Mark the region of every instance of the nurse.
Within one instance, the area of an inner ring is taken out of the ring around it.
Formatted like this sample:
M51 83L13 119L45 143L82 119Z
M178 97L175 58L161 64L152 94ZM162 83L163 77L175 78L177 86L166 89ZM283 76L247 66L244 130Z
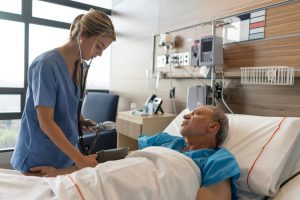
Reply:
M85 14L77 16L71 25L69 39L64 45L46 52L37 57L30 66L28 72L28 84L25 107L22 115L20 132L11 162L13 168L22 172L29 172L32 167L45 165L57 168L62 168L69 167L75 164L78 168L91 167L97 165L96 156L85 156L76 148L78 140L78 121L77 110L81 93L80 80L83 64L83 60L89 60L102 55L102 53L116 38L113 24L109 17L100 11L92 10ZM94 125L94 122L85 119L82 115L80 118L80 125L87 130L89 125Z

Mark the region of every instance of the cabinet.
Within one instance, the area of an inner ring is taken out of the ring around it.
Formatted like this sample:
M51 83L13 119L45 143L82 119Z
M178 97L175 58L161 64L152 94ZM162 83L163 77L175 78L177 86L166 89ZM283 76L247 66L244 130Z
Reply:
M122 112L118 112L116 123L116 128L118 133L117 140L117 147L129 147L129 150L136 150L138 147L137 139L140 134L143 133L150 135L152 135L162 131L167 127L176 116L175 114L168 113L152 115L142 116L136 116L132 115L130 111L126 111Z

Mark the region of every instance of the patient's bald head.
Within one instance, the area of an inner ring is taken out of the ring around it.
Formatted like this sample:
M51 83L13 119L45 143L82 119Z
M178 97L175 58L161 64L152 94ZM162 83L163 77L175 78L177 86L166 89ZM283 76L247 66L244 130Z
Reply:
M195 144L200 147L207 148L212 148L219 147L223 143L226 138L229 128L228 121L227 117L223 111L216 107L212 106L202 106L197 108L188 114L184 115L184 120L181 126L181 131L180 131L182 135L185 139L187 143Z

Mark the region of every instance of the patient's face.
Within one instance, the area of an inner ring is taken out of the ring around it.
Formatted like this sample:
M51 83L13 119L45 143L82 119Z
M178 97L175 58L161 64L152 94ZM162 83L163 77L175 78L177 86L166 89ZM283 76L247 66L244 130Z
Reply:
M207 131L206 131L209 126L213 121L213 111L209 108L205 106L203 106L194 110L190 113L183 116L184 119L181 125L181 135L184 137L191 137L200 136L207 133Z

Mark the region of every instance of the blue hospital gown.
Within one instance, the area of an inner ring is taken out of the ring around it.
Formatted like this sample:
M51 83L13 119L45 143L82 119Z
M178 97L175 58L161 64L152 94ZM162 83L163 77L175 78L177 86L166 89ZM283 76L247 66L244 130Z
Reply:
M188 151L182 153L191 158L196 164L200 168L202 177L201 186L205 187L227 179L231 180L232 195L232 199L238 199L236 195L236 190L235 181L240 177L240 171L237 162L232 154L225 148L221 147L216 149L201 149ZM151 146L160 146L169 148L180 152L187 145L182 137L169 135L168 133L163 132L152 136L142 135L138 138L139 150Z

